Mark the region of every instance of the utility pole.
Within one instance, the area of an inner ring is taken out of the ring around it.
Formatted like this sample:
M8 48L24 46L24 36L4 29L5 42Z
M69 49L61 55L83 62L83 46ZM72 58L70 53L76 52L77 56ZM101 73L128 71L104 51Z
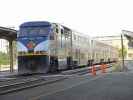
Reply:
M10 62L10 72L13 72L13 41L11 40L9 40L9 50Z
M122 70L124 71L125 70L124 59L124 52L123 39L123 35L121 33L121 47L122 51L121 49L122 59Z

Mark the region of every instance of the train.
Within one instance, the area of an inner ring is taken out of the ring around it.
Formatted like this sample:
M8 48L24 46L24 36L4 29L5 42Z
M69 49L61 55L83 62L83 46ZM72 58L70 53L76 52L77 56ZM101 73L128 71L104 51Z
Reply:
M57 23L53 23L46 21L32 21L30 22L25 22L20 25L19 28L17 35L17 42L18 62L18 72L21 73L43 73L56 72L61 70L65 70L74 69L80 67L90 66L93 64L109 63L112 62L117 61L118 57L118 50L115 48L109 45L103 43L97 40L92 39L90 36L77 32L63 25Z

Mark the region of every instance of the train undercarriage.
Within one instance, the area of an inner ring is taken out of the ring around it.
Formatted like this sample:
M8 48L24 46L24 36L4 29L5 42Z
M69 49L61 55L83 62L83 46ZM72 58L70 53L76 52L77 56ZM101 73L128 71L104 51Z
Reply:
M18 59L19 62L18 67L19 65L18 70L19 74L30 73L55 73L55 72L67 70L74 69L82 67L86 67L94 65L99 65L104 63L105 64L112 63L116 61L111 61L109 60L105 62L101 59L101 61L96 63L95 64L93 59L89 60L88 61L86 65L78 65L78 62L77 61L73 61L72 57L68 57L66 58L66 62L65 64L61 64L64 66L60 66L60 60L59 62L58 57L52 56L48 57L50 56L44 55L40 55L38 56L19 56Z

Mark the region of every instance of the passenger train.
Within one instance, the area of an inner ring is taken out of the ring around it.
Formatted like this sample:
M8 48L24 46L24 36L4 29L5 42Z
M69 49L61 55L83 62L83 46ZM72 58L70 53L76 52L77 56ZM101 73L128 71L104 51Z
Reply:
M21 73L42 73L55 72L61 70L73 69L78 67L81 66L89 66L93 63L94 64L107 63L111 62L116 61L118 53L117 52L116 48L110 46L95 40L93 40L88 36L74 31L67 27L57 23L53 23L45 21L34 21L32 22L26 22L20 25L19 30L17 36L17 41L18 61L18 72Z

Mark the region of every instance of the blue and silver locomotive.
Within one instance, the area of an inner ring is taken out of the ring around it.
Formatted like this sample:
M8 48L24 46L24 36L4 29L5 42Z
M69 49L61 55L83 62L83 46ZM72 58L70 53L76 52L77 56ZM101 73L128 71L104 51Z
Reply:
M49 71L49 65L50 60L49 53L50 36L51 36L55 33L52 33L53 29L51 24L48 22L26 22L28 23L23 23L20 27L17 39L18 43L17 41L18 58L18 71L21 73L40 72L44 72L44 73Z

